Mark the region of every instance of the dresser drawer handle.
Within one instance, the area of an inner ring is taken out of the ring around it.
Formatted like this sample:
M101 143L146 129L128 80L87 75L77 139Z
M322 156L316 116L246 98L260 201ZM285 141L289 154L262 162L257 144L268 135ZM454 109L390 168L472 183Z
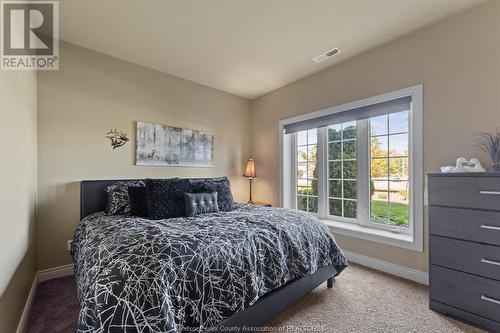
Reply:
M489 195L500 195L500 191L480 191L480 194Z
M494 265L500 266L500 262L489 260L482 258L481 259L481 263L489 264Z
M496 226L484 225L479 226L483 229L497 230L500 231L500 227Z
M500 305L500 301L486 296L485 295L481 295L481 300L487 301L493 303Z

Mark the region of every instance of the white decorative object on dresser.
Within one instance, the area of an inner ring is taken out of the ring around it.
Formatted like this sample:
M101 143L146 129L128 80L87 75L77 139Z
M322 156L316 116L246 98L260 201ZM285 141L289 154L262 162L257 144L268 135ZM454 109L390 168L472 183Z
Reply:
M468 161L463 157L459 157L456 162L456 166L442 166L440 169L442 173L467 173L465 172L479 173L486 172L486 171L477 158L473 158Z
M444 174L428 174L429 192L429 269L430 309L459 318L496 332L500 332L500 174L490 173L456 173Z

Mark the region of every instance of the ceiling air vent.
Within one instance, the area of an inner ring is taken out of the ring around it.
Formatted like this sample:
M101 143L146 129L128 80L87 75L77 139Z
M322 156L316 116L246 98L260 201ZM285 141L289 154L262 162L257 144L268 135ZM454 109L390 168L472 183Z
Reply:
M336 48L334 48L312 59L317 63L320 63L340 53L341 51L340 49Z

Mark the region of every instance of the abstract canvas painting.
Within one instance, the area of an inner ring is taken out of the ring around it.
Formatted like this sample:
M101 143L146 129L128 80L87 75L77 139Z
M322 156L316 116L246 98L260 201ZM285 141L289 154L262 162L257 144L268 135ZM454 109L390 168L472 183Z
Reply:
M207 133L201 131L151 123L137 122L136 143L136 165L192 166L199 166L208 167L213 166L214 154L214 138L213 134Z

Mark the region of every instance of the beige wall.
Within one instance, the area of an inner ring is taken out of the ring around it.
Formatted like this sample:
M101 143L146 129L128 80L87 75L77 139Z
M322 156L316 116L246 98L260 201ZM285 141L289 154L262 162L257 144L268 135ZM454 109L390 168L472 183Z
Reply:
M255 198L277 202L277 124L280 119L417 84L424 83L424 171L436 171L440 165L452 163L458 155L477 155L472 146L473 134L480 130L491 130L500 123L499 100L500 82L499 2L492 2L364 54L287 86L251 102L251 134L249 129L250 107L247 100L63 42L61 49L61 68L58 72L39 72L38 118L39 196L38 269L71 263L66 247L77 225L79 207L78 182L83 179L95 179L137 177L212 176L227 174L231 176L236 200L246 200L247 183L240 174L251 147L258 166L259 179L255 184ZM216 168L175 168L134 166L133 140L123 147L113 151L102 134L111 127L127 131L132 138L135 120L140 120L214 131L216 136ZM422 270L427 270L427 255L351 238L338 236L339 241L346 249Z
M34 277L36 265L35 260L35 231L34 218L35 214L37 177L36 110L36 72L0 71L0 150L1 154L0 163L0 332L13 332L16 328Z
M300 80L252 101L252 147L259 177L255 185L255 199L278 203L278 121L288 117L310 112L418 84L424 84L424 172L439 171L439 166L453 164L458 156L480 156L484 162L486 157L473 148L473 137L479 131L491 131L500 126L500 1L494 1L370 51L311 76ZM339 235L337 239L341 246L348 250L427 272L427 253L421 253ZM347 44L338 47L349 48Z
M92 51L69 44L62 43L60 53L60 71L39 73L38 108L39 177L38 250L38 268L42 269L72 263L67 247L67 240L71 240L79 220L79 181L89 179L109 179L155 177L196 177L230 175L236 200L245 200L248 185L241 175L250 151L250 117L249 102L245 99ZM134 138L135 124L137 120L210 131L215 134L215 168L149 167L134 165L134 140L130 140L125 146L112 151L109 141L104 138L104 133L111 128L127 132L130 138Z

